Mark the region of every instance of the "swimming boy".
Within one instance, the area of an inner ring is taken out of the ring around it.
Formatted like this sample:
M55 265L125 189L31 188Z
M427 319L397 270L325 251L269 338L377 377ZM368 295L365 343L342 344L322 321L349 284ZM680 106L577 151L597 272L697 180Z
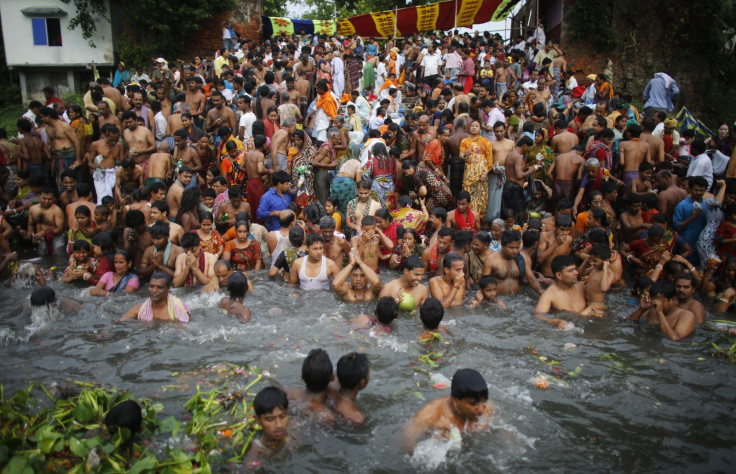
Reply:
M389 296L384 296L379 299L374 312L375 317L365 314L361 314L351 319L351 323L355 329L369 329L375 327L381 331L387 333L391 332L391 322L395 320L398 316L399 307L395 299Z
M229 276L227 283L227 289L229 293L229 297L223 297L218 306L227 312L227 313L236 317L243 323L247 323L251 317L251 310L243 304L248 288L248 279L242 274L238 272L234 272Z
M327 398L327 389L329 384L334 379L333 366L328 354L322 348L311 350L305 359L302 366L302 380L305 382L306 390L295 386L285 387L285 391L289 399L304 405L309 411L317 416L321 421L330 422L334 421L334 415L324 404Z
M435 338L440 339L441 337L438 333L445 333L449 332L446 327L440 325L444 315L444 307L438 299L431 297L429 297L421 307L420 310L420 318L423 324L424 332L418 336L418 341L421 343L428 343L434 340Z
M472 369L460 369L453 376L451 387L451 395L434 400L425 405L412 419L404 430L403 437L403 447L410 454L419 440L428 432L433 430L439 434L448 435L453 431L471 432L486 429L489 425L490 417L493 413L493 404L488 401L488 389L486 381L478 372Z
M497 299L497 281L493 276L487 275L483 275L479 281L479 289L476 294L475 299L471 301L470 306L472 309L484 302L496 305L503 309L507 308L506 304L502 301Z
M582 265L581 274L583 278L587 276L585 292L585 297L589 306L596 309L605 310L605 294L610 288L615 276L610 264L611 251L608 245L602 244L596 244L591 251L590 258Z
M365 421L365 417L355 405L356 399L359 392L366 388L370 380L370 362L366 354L354 352L341 356L337 364L337 382L333 381L328 388L328 393L334 404L337 412L346 419L356 424L361 424Z
M286 393L278 387L270 386L260 390L252 402L256 421L262 426L262 436L254 440L250 447L246 456L246 465L256 466L259 459L273 454L279 450L287 443L289 438L288 433L289 416L288 411L288 399Z

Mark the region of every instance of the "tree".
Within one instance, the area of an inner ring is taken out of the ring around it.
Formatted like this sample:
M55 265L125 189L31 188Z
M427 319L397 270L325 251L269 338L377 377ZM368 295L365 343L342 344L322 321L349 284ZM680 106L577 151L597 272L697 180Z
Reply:
M285 17L287 14L286 1L282 0L263 0L263 15L271 17Z
M109 22L108 13L105 0L62 0L62 2L68 5L73 3L76 9L76 14L72 17L68 26L68 30L73 30L79 27L82 32L82 37L87 40L91 47L97 47L91 38L97 28L96 23L103 21Z

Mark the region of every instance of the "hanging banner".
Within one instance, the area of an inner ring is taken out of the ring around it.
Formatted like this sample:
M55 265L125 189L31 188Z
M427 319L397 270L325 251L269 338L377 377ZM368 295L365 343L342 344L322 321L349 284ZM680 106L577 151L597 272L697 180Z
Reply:
M334 35L336 30L336 25L334 20L312 20L294 19L279 17L273 17L261 16L263 31L263 35L267 37L272 36L277 36L283 33L288 35L295 34L319 34Z
M501 21L506 19L513 9L522 0L451 0L420 6L416 6L388 11L370 13L339 20L337 24L337 34L345 36L355 34L365 37L388 37L409 35L424 31L450 30L456 27L466 27L490 21Z

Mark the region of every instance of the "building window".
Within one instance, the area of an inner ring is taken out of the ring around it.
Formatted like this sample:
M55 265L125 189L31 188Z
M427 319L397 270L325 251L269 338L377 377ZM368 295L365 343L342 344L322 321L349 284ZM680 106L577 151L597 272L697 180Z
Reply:
M34 45L41 46L62 46L60 18L32 18L32 28L34 41Z

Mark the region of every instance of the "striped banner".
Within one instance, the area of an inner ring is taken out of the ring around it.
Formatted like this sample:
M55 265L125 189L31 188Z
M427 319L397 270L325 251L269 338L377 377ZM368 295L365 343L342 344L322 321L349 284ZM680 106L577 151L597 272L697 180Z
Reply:
M288 35L295 34L319 34L334 35L336 30L336 25L334 20L308 20L261 16L264 37L277 36L283 33ZM393 22L391 25L391 33L393 33ZM344 27L349 28L349 23Z
M468 27L473 25L490 21L500 21L506 19L520 0L449 0L422 6L414 6L393 11L375 12L339 20L337 24L337 34L346 36L356 33L364 37L387 37L409 35L424 31L450 30L456 27Z

